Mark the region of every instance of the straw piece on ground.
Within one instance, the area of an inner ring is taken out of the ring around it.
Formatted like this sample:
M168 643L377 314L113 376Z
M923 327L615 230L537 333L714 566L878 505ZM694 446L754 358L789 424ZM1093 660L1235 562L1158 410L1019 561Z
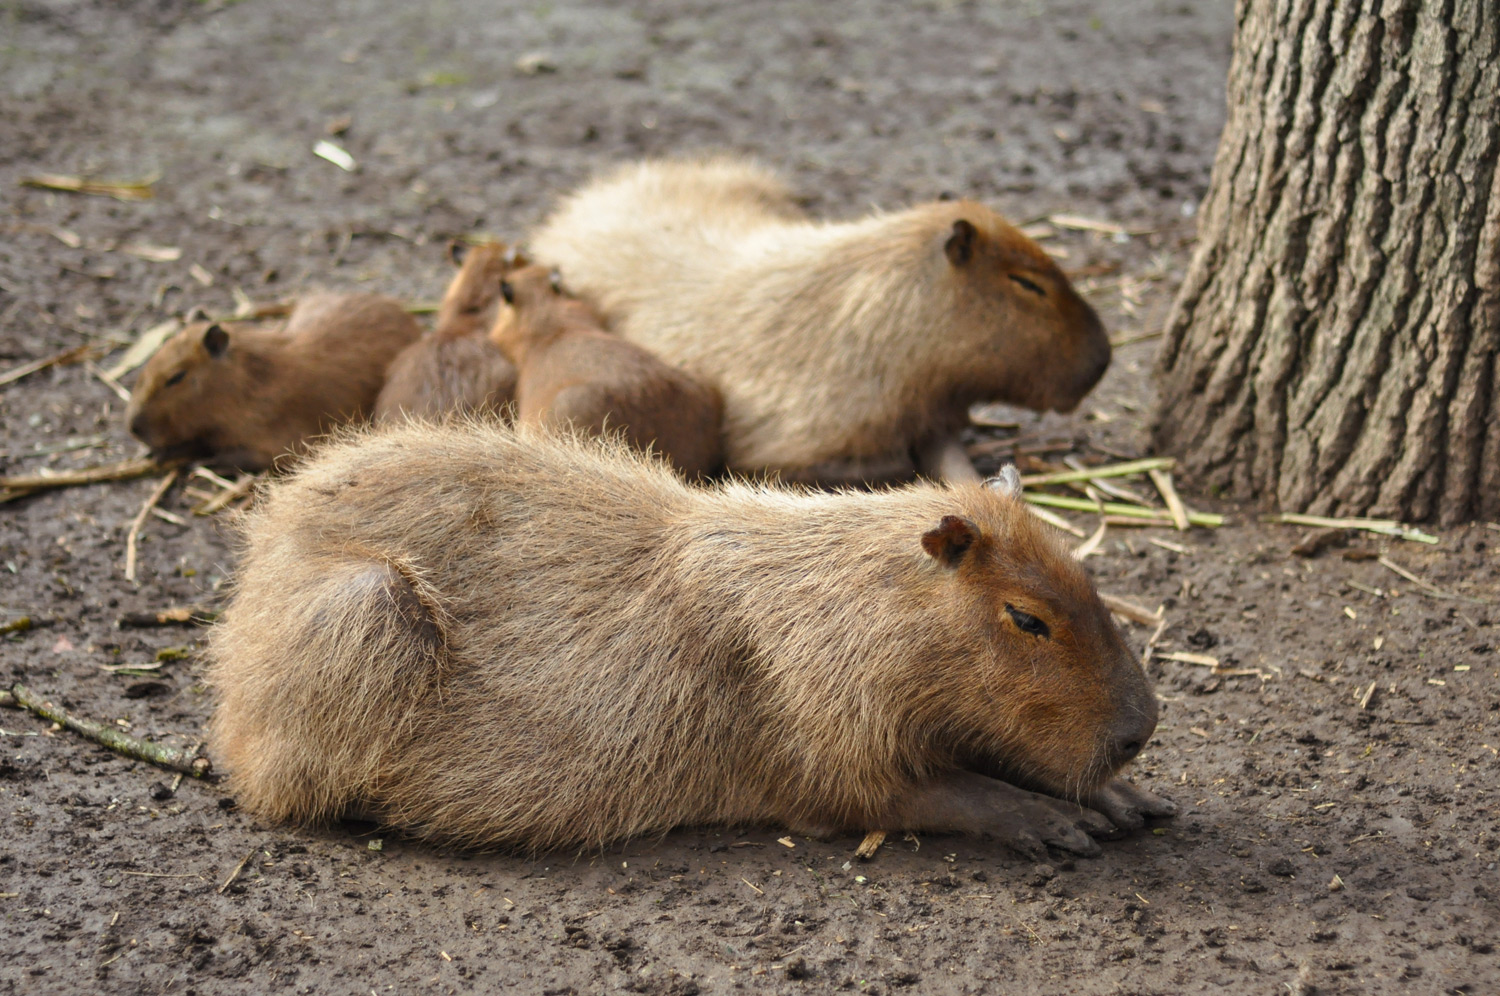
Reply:
M104 196L124 201L147 200L153 198L155 177L138 181L124 181L90 180L79 177L59 174L43 173L25 177L20 180L20 185L65 192Z
M150 457L141 457L112 464L48 473L0 477L0 489L24 493L112 481L128 480L175 468L176 464L163 464Z
M1174 487L1170 473L1162 469L1154 468L1149 471L1149 476L1164 500L1176 528L1180 531L1187 531L1190 527L1188 514L1184 505Z
M1082 499L1036 492L1024 492L1023 497L1026 501L1034 504L1076 511L1091 512L1101 511L1098 503ZM1107 515L1129 517L1161 524L1172 524L1173 520L1168 511L1110 502L1103 504L1102 511ZM1187 515L1190 525L1217 527L1224 525L1225 517L1215 513L1188 511Z
M1441 589L1429 583L1382 555L1376 558L1378 563L1412 583L1429 596L1451 600L1461 601L1477 604L1488 604L1484 600L1458 594Z
M109 372L104 370L91 360L84 360L85 369L99 380L124 402L128 404L130 400L130 392L119 383Z
M856 849L855 853L859 858L867 860L873 858L887 837L887 830L872 830L867 833Z
M178 471L174 469L164 476L143 505L132 523L127 536L125 566L124 570L126 581L136 581L136 567L139 533L151 511L178 476Z
M1354 517L1344 518L1318 516L1295 513L1277 513L1261 517L1263 522L1333 529L1356 529L1432 545L1439 543L1438 537L1404 525L1395 520Z
M1210 655L1187 652L1170 652L1156 651L1155 656L1161 659L1218 669L1220 665L1219 659Z
M226 482L227 486L217 494L194 508L192 513L202 516L213 515L234 501L249 494L262 478L263 474L249 474L232 483Z
M1100 592L1099 597L1102 603L1113 613L1131 621L1146 625L1160 625L1164 619L1164 613L1160 610L1153 612L1138 604L1118 596Z
M93 355L99 349L96 345L87 343L69 349L55 355L29 362L13 368L0 375L0 386L12 383L30 375L53 366L58 366L78 362Z
M1028 503L1027 508L1036 518L1077 538L1082 539L1086 537L1086 533L1057 514L1033 504Z
M176 318L171 318L145 330L117 361L106 372L111 380L116 380L140 366L150 359L165 341L182 328L182 322Z
M1154 469L1169 469L1175 466L1175 459L1168 457L1158 457L1123 462L1123 463L1034 475L1022 476L1022 485L1027 488L1083 481L1090 481L1102 478L1126 476L1148 472Z
M205 778L212 769L211 760L191 752L167 745L152 743L125 733L116 727L96 721L74 716L36 695L23 684L15 683L10 686L9 694L15 705L24 708L41 718L57 724L92 741L126 756L198 778Z
M134 628L151 628L165 626L192 626L209 624L217 618L219 611L206 605L191 605L168 608L152 612L125 613L116 620L117 628L123 629Z
M1104 539L1107 529L1107 524L1101 516L1100 524L1092 535L1072 551L1073 559L1081 561L1085 559L1096 551Z

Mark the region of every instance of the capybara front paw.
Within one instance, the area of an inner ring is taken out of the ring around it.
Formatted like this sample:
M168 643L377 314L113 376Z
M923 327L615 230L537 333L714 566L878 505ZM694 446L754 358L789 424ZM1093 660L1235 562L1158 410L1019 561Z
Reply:
M1115 836L1141 828L1147 820L1176 816L1177 805L1170 800L1141 788L1122 778L1114 778L1083 799L1084 804L1104 815L1112 823Z

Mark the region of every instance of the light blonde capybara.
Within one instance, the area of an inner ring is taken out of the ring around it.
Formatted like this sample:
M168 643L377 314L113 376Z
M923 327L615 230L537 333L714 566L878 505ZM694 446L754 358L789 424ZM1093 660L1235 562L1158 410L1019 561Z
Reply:
M557 274L535 265L506 276L501 289L509 307L500 313L491 337L519 370L516 393L516 416L522 423L596 434L619 431L632 446L660 453L691 480L713 474L722 466L722 402L716 389L667 364L640 347L605 332L591 307L562 293Z
M561 267L571 290L597 307L611 330L720 388L724 398L727 465L735 471L777 471L783 478L836 482L906 477L915 471L958 481L978 478L957 440L971 403L996 400L1037 410L1072 410L1104 374L1112 350L1098 317L1043 249L989 208L972 200L941 201L843 223L814 222L801 215L777 177L748 162L718 158L709 161L649 162L619 168L568 197L528 241L536 262Z
M385 380L386 369L397 354L421 336L421 328L395 299L373 294L313 294L298 300L284 326L260 326L237 323L193 322L164 343L143 368L135 384L127 411L129 431L162 457L194 456L247 470L265 469L281 456L301 452L308 442L338 425L368 417Z
M999 487L918 485L878 493L793 491L741 482L694 488L665 466L613 440L582 439L521 427L416 423L336 441L268 490L245 519L245 545L232 599L210 637L211 747L240 803L263 818L312 823L356 813L445 845L526 850L587 846L682 825L774 824L817 835L870 828L988 833L1033 854L1052 844L1085 854L1097 848L1084 829L1119 827L1171 812L1171 804L1113 776L1153 733L1158 708L1149 682L1082 569L1022 507L1013 474Z
M506 274L525 262L514 249L498 242L475 245L455 242L450 245L450 258L458 267L440 303L434 330L401 352L389 366L386 382L375 405L375 421L382 422L404 417L435 419L452 415L503 414L514 400L517 370L488 336L501 305L500 283Z

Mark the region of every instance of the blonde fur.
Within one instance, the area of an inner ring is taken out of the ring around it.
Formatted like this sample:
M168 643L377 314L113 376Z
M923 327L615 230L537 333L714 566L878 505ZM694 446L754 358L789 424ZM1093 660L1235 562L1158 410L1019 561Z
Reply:
M468 247L441 301L433 332L404 349L390 364L385 383L375 404L374 416L376 423L409 417L436 419L455 414L503 414L514 401L517 370L487 335L501 307L500 284L505 275L518 265L518 257L502 243L489 243Z
M249 470L266 468L281 455L303 451L308 442L344 422L367 418L381 389L392 357L420 337L421 329L397 300L379 295L313 294L300 299L283 328L204 322L191 324L164 343L139 374L126 415L131 432L162 455L196 455Z
M912 466L913 451L958 431L974 401L999 400L1040 410L1073 408L1104 372L1110 346L1096 315L1043 250L987 207L969 200L937 202L838 224L802 218L777 178L749 163L722 159L703 162L649 162L622 167L567 198L529 241L537 262L560 266L572 289L595 305L615 332L719 387L724 397L727 463L737 470L775 469L789 476L822 476L808 469L840 464Z
M1085 796L1123 762L1115 743L1149 736L1156 717L1150 686L1079 565L1008 495L980 486L918 486L881 493L812 493L736 483L693 489L662 465L614 442L557 437L528 427L408 425L333 442L267 493L246 518L245 547L232 601L211 635L212 754L230 770L236 799L265 818L311 822L358 812L433 840L474 847L544 848L592 844L687 824L770 823L819 832L873 827L981 831L999 817L973 796L997 797L1000 773L1073 798ZM1052 627L1048 640L1018 630L1011 609L1029 612Z

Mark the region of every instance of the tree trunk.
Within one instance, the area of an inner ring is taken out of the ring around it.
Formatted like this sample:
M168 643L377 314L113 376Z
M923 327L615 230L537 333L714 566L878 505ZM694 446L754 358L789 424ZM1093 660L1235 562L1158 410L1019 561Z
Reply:
M1153 427L1155 446L1182 458L1188 479L1230 496L1271 498L1286 511L1455 521L1500 515L1500 79L1500 1L1471 0L1238 0L1235 48L1228 81L1229 114L1200 216L1199 244L1168 323L1159 366L1160 400Z

